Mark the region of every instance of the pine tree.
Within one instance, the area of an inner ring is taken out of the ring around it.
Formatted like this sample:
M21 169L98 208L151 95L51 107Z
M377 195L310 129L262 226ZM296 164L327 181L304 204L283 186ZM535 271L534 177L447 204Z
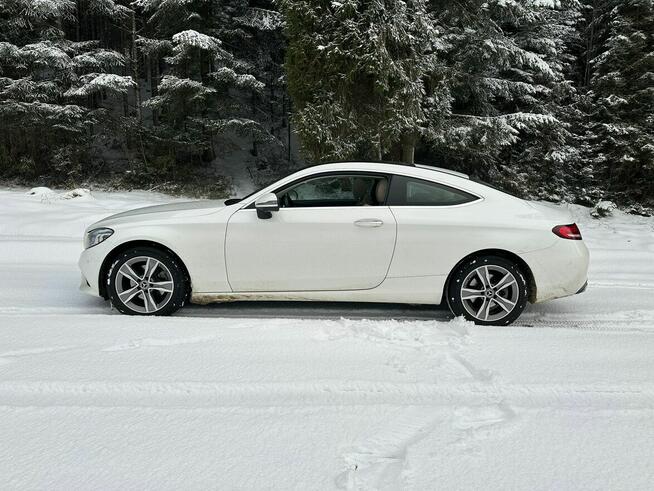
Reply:
M577 87L579 64L576 54L580 53L582 40L577 31L581 17L580 6L576 0L554 2L550 5L537 3L530 7L530 15L521 31L519 41L520 45L543 55L544 60L551 66L554 77L547 85L549 92L543 94L537 101L541 108L556 119L557 123L538 127L533 133L521 135L521 140L512 151L520 177L512 182L514 191L537 198L557 201L561 200L590 203L594 192L589 182L593 172L586 164L583 149L583 136L578 133L581 124L585 128L586 115L583 108L582 95Z
M289 90L294 101L296 127L306 154L314 161L344 158L381 158L401 146L401 157L412 162L415 142L427 129L422 103L425 93L425 80L435 68L434 47L434 31L423 0L377 2L373 1L359 2L352 0L328 2L315 0L283 0L280 5L286 19L286 30L289 41L286 67L289 80Z
M222 39L237 24L236 13L246 13L246 5L238 8L215 1L196 3L183 0L140 0L134 3L146 20L137 40L139 51L144 57L156 57L155 63L159 68L164 62L165 68L158 73L159 77L152 98L144 102L144 107L151 111L153 124L148 137L154 146L153 152L172 151L174 162L193 160L207 163L216 157L214 146L218 136L227 134L262 141L274 140L250 111L250 100L263 92L265 86L251 72L252 65L234 55L231 48L227 49Z
M593 101L592 118L594 122L592 139L594 164L610 195L620 201L636 200L653 203L654 186L654 6L650 0L620 0L600 4L599 15L606 22L605 36L590 63L590 95Z
M3 176L18 174L66 175L66 165L80 174L82 162L102 162L109 158L112 167L128 169L127 175L145 174L165 178L165 173L191 170L192 165L214 161L216 144L231 148L250 141L255 155L258 147L281 154L279 140L270 133L287 114L270 108L280 100L287 101L281 67L284 47L281 37L281 17L275 11L250 7L246 1L128 0L6 0L0 3L0 158ZM275 47L260 46L258 54L248 52L243 42L256 35L276 41ZM257 79L261 76L272 78L274 87L269 88ZM273 52L277 59L264 65L258 61ZM57 114L62 114L62 122L55 121Z
M63 175L71 175L80 171L91 141L89 134L90 129L102 120L92 97L97 92L122 92L133 83L129 77L122 77L108 73L124 64L124 59L119 53L100 48L96 42L76 42L66 39L66 30L75 20L75 4L67 0L51 0L39 2L28 2L24 0L10 0L0 4L0 27L2 39L0 43L0 124L2 131L2 151L0 155L0 165L5 175L21 174L34 176L52 171L51 165ZM61 168L71 163L72 156L74 161L71 168Z
M444 83L449 89L452 111L434 115L441 118L440 131L434 134L430 142L433 149L422 153L440 165L456 168L490 180L499 185L521 194L546 197L563 184L560 173L575 157L573 137L568 132L564 121L565 113L560 108L575 103L574 89L564 74L571 59L566 45L574 35L574 13L560 1L551 5L532 1L516 2L469 0L455 3L432 1L430 7L443 33ZM542 183L551 183L550 189L543 189Z
M261 91L253 92L250 101L251 117L259 122L267 130L267 134L260 133L258 138L252 138L251 152L260 162L257 171L264 174L279 172L292 164L291 143L291 129L289 120L290 100L287 93L286 78L283 65L286 46L282 30L284 22L281 14L274 10L275 6L272 2L260 1L257 7L248 6L238 11L232 19L231 28L221 36L234 48L234 55L249 65L249 72L265 85ZM262 184L269 180L267 176L262 179L257 179Z

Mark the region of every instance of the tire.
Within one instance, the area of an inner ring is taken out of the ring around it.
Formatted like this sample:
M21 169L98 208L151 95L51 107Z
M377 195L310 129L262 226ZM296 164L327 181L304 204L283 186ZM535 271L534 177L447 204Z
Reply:
M521 314L526 306L529 297L527 281L519 266L514 262L502 257L490 255L474 258L461 264L453 273L448 286L448 304L453 314L457 316L462 316L478 325L508 325L515 321Z
M184 305L188 297L189 289L189 282L185 270L177 258L159 248L140 246L122 252L114 259L108 274L108 293L113 306L123 314L134 315L154 315L163 316L172 314Z

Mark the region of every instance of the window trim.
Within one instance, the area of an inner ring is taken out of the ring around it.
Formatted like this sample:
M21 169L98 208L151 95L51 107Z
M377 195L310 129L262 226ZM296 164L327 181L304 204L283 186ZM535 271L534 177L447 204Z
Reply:
M342 170L340 171L326 171L301 177L295 180L273 190L269 191L277 195L303 182L319 178L333 176L342 176L361 175L365 176L386 178L389 184L384 201L375 207L389 206L387 204L392 182L393 174L389 174L384 172L358 171L352 171ZM357 205L355 206L325 206L307 207L285 208L280 207L280 210L305 209L354 208L361 208ZM240 209L255 209L255 201Z
M396 174L393 176L402 177L408 180L412 180L426 183L427 184L433 184L473 196L475 199L462 203L453 204L431 205L409 204L389 204L388 201L392 187L392 179L389 185L385 202L386 206L393 208L401 207L402 208L450 208L468 206L484 200L485 198L474 192L435 180L431 180L404 174Z

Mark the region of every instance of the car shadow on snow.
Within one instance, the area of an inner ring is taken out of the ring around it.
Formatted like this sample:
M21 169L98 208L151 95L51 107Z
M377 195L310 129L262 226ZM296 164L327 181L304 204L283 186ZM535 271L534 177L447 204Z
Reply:
M211 304L202 306L196 305L189 305L180 311L176 316L191 317L219 317L242 318L288 318L333 319L347 318L360 319L385 319L450 321L453 317L446 306L391 304L385 303L314 302L279 301L237 301L231 302Z

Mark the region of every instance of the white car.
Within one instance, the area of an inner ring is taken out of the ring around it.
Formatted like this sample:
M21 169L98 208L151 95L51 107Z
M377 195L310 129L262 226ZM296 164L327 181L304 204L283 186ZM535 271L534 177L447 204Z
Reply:
M452 312L480 324L507 325L517 318L528 302L538 302L579 293L586 287L589 253L568 211L516 198L458 173L427 166L345 161L306 168L240 200L187 202L148 207L113 215L87 228L84 249L79 262L82 273L82 289L109 300L123 314L168 315L189 302L202 304L238 300L287 300L379 302L418 304L447 304Z

